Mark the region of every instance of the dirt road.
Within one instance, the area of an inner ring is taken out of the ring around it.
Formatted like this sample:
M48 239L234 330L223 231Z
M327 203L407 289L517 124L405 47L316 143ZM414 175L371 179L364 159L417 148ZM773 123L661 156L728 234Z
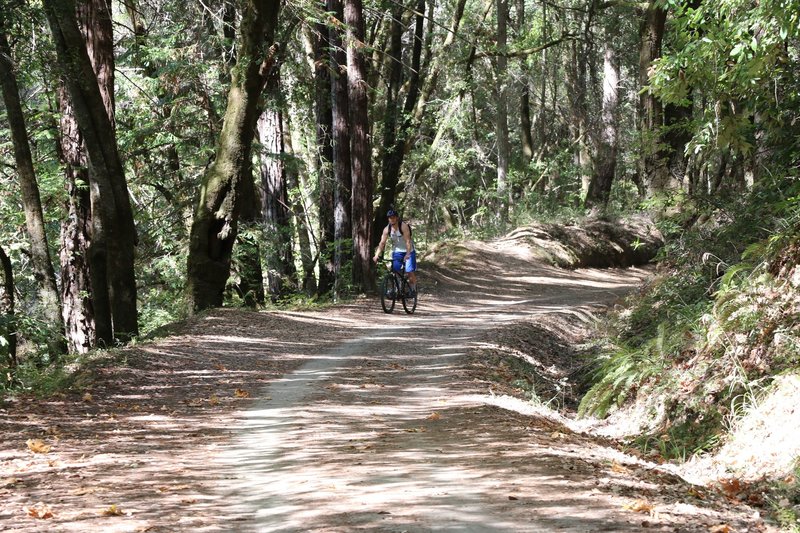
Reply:
M122 352L126 362L99 373L77 394L47 402L21 400L3 405L4 440L0 455L5 483L0 490L0 526L7 531L388 531L754 531L767 529L752 508L689 485L658 467L589 435L572 431L569 421L532 404L498 394L492 382L467 363L502 327L523 323L583 324L605 305L640 284L647 274L640 270L584 270L569 272L532 263L524 249L511 242L473 245L473 256L460 259L479 268L428 271L416 315L384 315L374 299L321 312L250 313L227 310L195 318L170 337ZM46 453L34 453L24 443L37 437L52 448Z

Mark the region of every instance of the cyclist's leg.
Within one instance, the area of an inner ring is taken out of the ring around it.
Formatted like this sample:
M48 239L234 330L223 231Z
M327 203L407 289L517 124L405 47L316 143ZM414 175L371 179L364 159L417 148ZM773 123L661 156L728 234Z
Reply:
M416 271L417 267L416 262L416 251L412 251L408 260L405 261L405 269L408 276L409 283L413 291L416 291L417 286Z
M400 272L403 265L403 260L405 253L403 252L392 252L392 272Z

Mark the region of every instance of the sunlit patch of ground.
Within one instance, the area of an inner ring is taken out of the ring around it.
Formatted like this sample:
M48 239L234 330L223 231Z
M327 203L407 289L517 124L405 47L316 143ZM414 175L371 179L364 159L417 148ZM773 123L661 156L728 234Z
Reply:
M576 432L556 414L497 393L486 376L470 364L472 353L504 343L492 333L519 324L541 324L553 340L542 347L571 346L572 328L645 279L646 271L565 271L538 264L486 243L471 247L483 259L458 270L422 270L419 309L413 316L383 314L374 298L320 312L251 313L224 309L186 322L174 336L126 350L127 364L104 369L86 389L45 401L22 397L1 405L0 524L7 531L346 531L628 531L655 530L706 531L719 525L742 531L766 528L747 505L734 507L606 441ZM36 453L26 442L39 438L50 449Z

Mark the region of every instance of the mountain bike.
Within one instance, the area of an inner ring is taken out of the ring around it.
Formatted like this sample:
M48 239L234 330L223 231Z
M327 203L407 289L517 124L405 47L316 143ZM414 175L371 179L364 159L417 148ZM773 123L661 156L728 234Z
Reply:
M395 307L396 301L399 299L402 303L403 308L407 314L413 314L417 305L417 294L410 286L407 273L405 271L405 264L401 261L401 269L397 271L393 269L393 261L387 259L388 271L382 280L380 289L381 293L381 305L385 313L392 313Z

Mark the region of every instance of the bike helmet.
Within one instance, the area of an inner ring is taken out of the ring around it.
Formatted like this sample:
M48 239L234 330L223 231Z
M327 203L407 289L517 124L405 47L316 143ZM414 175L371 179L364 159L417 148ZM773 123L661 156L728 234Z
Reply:
M387 212L386 216L388 217L397 216L398 216L398 214L395 210L390 208Z

